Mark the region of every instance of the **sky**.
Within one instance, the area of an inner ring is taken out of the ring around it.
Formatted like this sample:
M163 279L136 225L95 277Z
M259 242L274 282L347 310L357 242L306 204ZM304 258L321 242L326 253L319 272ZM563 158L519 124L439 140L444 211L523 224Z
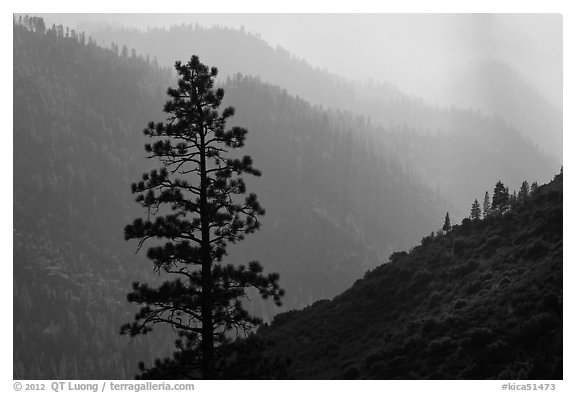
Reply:
M247 31L258 34L272 46L281 46L315 66L341 75L353 80L372 80L392 83L407 93L421 97L430 102L447 103L448 97L443 97L440 92L447 91L443 87L455 74L463 73L477 61L500 61L509 64L537 91L558 108L562 108L562 14L50 14L44 18L75 27L81 27L86 22L103 22L114 25L134 27L142 29L181 23L198 23L203 26L219 25L239 28L243 26Z

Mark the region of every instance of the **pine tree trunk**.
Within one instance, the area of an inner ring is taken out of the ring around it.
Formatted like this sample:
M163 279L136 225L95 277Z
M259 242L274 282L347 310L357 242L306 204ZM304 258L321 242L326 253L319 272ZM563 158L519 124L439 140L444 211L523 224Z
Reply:
M215 379L214 366L214 339L213 335L212 304L212 289L210 243L210 239L209 216L207 198L206 160L204 140L204 136L201 131L200 136L200 205L201 227L202 236L201 243L202 271L201 275L202 279L202 341L201 345L202 353L202 375L203 379Z

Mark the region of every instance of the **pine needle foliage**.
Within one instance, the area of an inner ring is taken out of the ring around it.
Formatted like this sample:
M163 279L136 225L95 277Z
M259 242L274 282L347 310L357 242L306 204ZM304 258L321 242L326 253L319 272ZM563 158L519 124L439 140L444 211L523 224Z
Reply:
M161 167L144 173L140 181L132 184L132 191L147 213L146 218L138 218L125 227L125 239L138 239L138 249L152 241L147 253L148 258L152 260L156 271L167 274L173 278L154 289L145 283L135 282L127 301L142 305L133 322L122 326L121 333L133 336L149 333L156 324L169 324L179 335L175 358L157 361L153 371L140 366L145 375L162 375L166 377L199 377L211 379L216 377L219 349L235 335L248 334L261 323L261 319L252 316L243 308L242 299L247 297L248 288L255 288L264 299L271 297L278 306L284 293L278 283L279 277L277 273L264 274L260 262L252 261L247 265L223 264L222 260L229 244L234 244L260 228L258 217L265 213L254 192L246 195L246 185L241 176L245 174L260 176L260 171L254 168L251 157L232 158L230 152L244 146L247 130L240 127L226 128L226 121L235 114L232 106L219 111L224 95L224 89L214 89L214 80L218 72L215 67L209 68L201 63L196 55L187 63L176 62L175 67L179 77L177 88L168 88L169 101L163 106L168 118L163 122L150 122L143 133L155 141L144 146L149 158L157 160ZM151 239L163 239L155 242Z

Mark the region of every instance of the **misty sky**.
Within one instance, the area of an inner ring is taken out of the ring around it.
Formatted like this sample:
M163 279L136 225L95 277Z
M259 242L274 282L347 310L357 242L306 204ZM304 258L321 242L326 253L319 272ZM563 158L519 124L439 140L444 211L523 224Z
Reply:
M502 61L512 66L538 91L552 103L561 108L562 102L562 16L558 14L89 14L44 15L47 20L82 28L87 21L129 26L144 29L150 26L167 26L180 23L198 23L204 26L221 25L235 27L244 26L247 31L257 33L273 46L279 45L314 65L353 79L371 79L392 83L408 93L422 97L431 102L447 103L451 99L445 95L446 85L454 75L467 72L468 67L479 61Z

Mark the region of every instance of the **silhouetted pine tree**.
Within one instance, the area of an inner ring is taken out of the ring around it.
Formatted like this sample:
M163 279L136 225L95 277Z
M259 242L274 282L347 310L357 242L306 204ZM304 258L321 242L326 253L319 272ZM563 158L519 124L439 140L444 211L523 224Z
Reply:
M446 232L451 230L451 224L449 214L447 211L445 218L445 221L443 226L442 229L443 231L447 231Z
M502 182L498 181L495 186L492 201L492 211L497 212L495 213L501 214L508 210L509 202L509 196L507 188L505 188Z
M530 188L530 196L534 195L538 188L538 186L537 182L533 182Z
M237 126L225 131L226 120L235 113L231 106L219 113L218 109L224 96L223 89L213 90L217 69L205 67L196 56L192 56L187 65L176 62L175 67L179 75L178 88L167 89L171 99L165 104L164 111L169 115L164 123L150 123L144 131L145 135L159 140L145 146L150 158L159 159L161 167L144 174L141 181L132 185L132 192L138 195L136 199L147 211L147 219L139 218L125 228L125 239L139 239L139 249L151 238L164 238L166 243L149 247L147 255L154 263L155 271L167 273L176 277L154 289L143 283L135 282L127 300L143 305L132 324L124 324L120 332L132 336L148 333L156 323L172 325L179 336L175 358L157 362L152 370L141 369L145 375L194 378L200 375L207 380L217 377L218 349L227 342L226 332L248 333L261 323L260 319L250 316L242 305L241 299L245 297L247 288L255 288L263 298L272 297L278 306L284 291L278 287L278 273L263 275L261 265L254 260L247 266L221 265L227 245L244 239L245 235L254 232L260 225L257 217L265 213L253 192L243 199L238 196L246 193L245 183L239 175L246 173L259 176L260 172L252 166L252 159L248 156L238 159L228 158L228 150L243 147L247 131Z
M513 206L517 201L517 193L515 189L514 192L510 195L509 196L509 206Z
M488 191L486 191L483 203L483 218L485 218L489 216L491 212L491 208L490 199Z
M476 198L472 205L471 210L470 218L473 220L479 220L481 217L481 209L478 201Z
M518 194L518 198L517 199L519 203L521 203L525 202L528 198L530 193L528 181L523 181L520 189Z

